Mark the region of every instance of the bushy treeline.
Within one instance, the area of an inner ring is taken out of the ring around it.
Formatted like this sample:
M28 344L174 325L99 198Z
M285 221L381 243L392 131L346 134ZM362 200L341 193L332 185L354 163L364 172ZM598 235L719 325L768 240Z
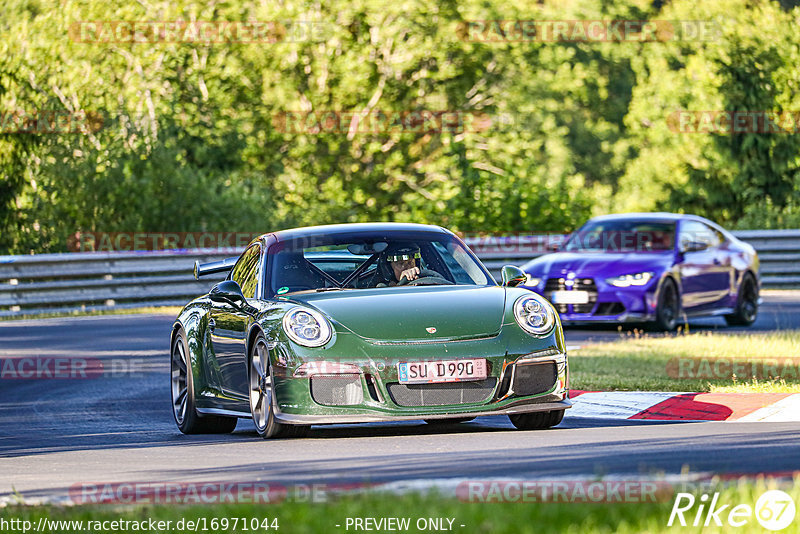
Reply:
M707 128L706 115L720 111L785 112L800 122L800 9L773 0L651 1L547 0L538 3L471 0L328 0L324 2L244 2L6 0L0 13L0 254L63 251L70 236L79 231L264 231L300 225L363 221L413 221L440 224L466 233L568 231L593 214L635 210L694 211L737 227L800 227L800 134L749 127L734 135ZM250 41L129 43L120 25L87 25L92 21L271 21L264 34ZM470 21L618 20L653 21L661 33L655 41L554 42L517 32L521 24L471 25ZM44 112L87 118L88 127L73 133L67 125L27 134L19 116Z

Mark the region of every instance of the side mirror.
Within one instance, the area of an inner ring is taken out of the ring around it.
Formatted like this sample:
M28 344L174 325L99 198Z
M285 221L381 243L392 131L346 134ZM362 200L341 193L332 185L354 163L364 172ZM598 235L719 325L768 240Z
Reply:
M549 252L557 252L562 250L564 245L567 243L574 233L572 233L561 236L562 237L558 238L554 235L549 238L545 248Z
M241 289L237 282L230 280L226 280L215 285L209 292L209 298L216 301L224 301L236 304L240 304L246 302Z
M501 276L502 284L503 286L512 287L518 286L526 281L527 277L526 273L518 267L511 265L506 265L502 267Z
M697 252L705 250L709 248L709 244L705 242L689 241L681 244L681 252Z

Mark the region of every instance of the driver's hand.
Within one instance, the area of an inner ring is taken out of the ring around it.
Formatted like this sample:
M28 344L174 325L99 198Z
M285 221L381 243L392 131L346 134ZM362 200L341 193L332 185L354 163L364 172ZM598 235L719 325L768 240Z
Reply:
M418 267L414 267L405 270L401 272L400 279L401 280L405 278L410 281L419 278L420 269Z

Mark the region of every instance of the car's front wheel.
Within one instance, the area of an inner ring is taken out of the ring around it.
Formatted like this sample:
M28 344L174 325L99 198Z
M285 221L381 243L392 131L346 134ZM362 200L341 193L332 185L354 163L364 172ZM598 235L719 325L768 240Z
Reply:
M559 424L563 418L565 410L552 410L552 411L528 413L513 415L509 415L510 422L518 429L523 430L537 430L550 428Z
M659 292L656 310L656 316L655 320L652 324L655 329L665 331L671 331L675 329L680 311L680 297L675 282L668 277L663 283Z
M286 425L277 421L274 413L273 398L273 388L272 375L269 360L269 353L263 334L259 334L252 347L250 357L249 383L251 415L258 434L265 439L279 437L299 437L307 433L308 427L304 426Z
M195 393L192 369L188 355L188 347L185 341L185 335L182 330L175 335L171 351L171 392L173 415L179 430L185 434L222 433L230 433L236 428L237 418L211 415L202 416L196 411Z
M753 324L757 318L758 308L758 292L757 283L751 274L746 274L739 289L735 313L725 316L726 323L731 326L749 326Z

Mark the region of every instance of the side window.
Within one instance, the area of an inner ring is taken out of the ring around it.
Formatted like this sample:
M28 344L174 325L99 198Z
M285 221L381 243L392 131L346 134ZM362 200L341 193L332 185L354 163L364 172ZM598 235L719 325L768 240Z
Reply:
M685 221L681 224L680 239L680 244L682 249L686 243L694 241L707 244L709 248L718 246L721 242L720 236L718 232L703 223L696 221Z
M482 285L489 283L485 276L469 257L462 247L454 243L449 243L446 248L441 242L432 242L433 246L443 260L457 284L472 284L474 283Z
M231 274L231 279L239 284L245 298L254 298L258 279L258 268L260 256L260 246L256 244L247 249L235 265Z

